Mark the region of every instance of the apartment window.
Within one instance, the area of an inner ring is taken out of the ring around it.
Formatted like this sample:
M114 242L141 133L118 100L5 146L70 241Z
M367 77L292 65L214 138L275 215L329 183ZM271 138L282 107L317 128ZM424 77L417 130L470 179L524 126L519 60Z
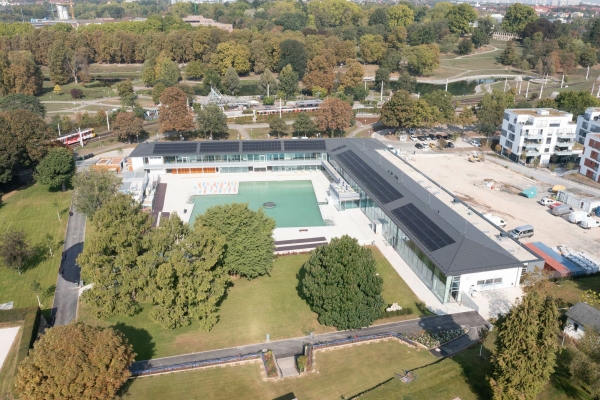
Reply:
M512 132L516 131L515 130L515 128L513 124L508 124L508 130Z
M506 147L512 149L513 146L513 142L507 140L506 143Z
M501 134L503 137L507 137L507 131L503 129L501 130Z
M587 122L583 122L582 124L582 128L584 129L588 129L588 124Z
M541 121L538 121L537 126L540 127L546 127L547 125L547 121L543 120L539 120Z
M514 141L515 139L515 135L511 133L510 133L508 137L510 139L508 140Z
M498 283L502 283L502 278L495 278L491 279L479 280L477 282L477 285L491 284Z
M508 113L504 113L504 119L508 121L510 121L510 117Z
M546 144L550 144L551 143L551 139L553 138L549 137L546 139Z
M545 153L549 153L550 152L550 148L545 148L544 151Z

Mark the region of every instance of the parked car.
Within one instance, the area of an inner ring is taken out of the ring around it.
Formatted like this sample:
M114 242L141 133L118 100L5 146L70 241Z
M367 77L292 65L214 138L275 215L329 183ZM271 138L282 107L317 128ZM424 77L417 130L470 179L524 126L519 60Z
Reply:
M423 144L419 143L416 143L415 146L417 149L422 149L424 148Z
M557 201L553 199L548 197L546 197L539 200L540 205L548 206L556 202Z
M554 203L548 205L549 208L552 209L559 206L564 205L560 202L555 201Z
M436 135L432 133L431 133L428 135L430 140L436 140Z
M391 150L390 151L394 150L394 146L388 144L388 145L385 146L389 149L387 150Z
M428 139L424 136L418 136L419 141L425 141Z
M481 146L480 143L474 140L471 140L469 143L475 147L479 147Z
M446 144L446 147L449 148L455 148L455 146L453 142L449 142L449 140Z
M573 210L571 206L564 204L552 208L552 214L555 216L562 216L568 214L570 214Z
M597 220L593 218L585 218L579 224L582 228L587 229L595 228L600 226L600 221Z
M533 226L529 225L524 225L516 228L509 232L510 237L514 239L519 239L528 237L532 237L534 234L534 230Z
M434 142L430 142L429 145L429 147L433 149L436 148L436 143Z
M409 132L410 135L413 135L415 133L415 129L413 128L409 128L408 132Z
M418 140L417 136L413 135L410 135L410 139L413 141L418 141Z
M570 223L579 223L583 220L591 217L591 215L584 211L574 211L570 213L568 218Z
M502 228L506 226L506 223L502 218L495 216L491 213L486 213L488 214L484 214L484 217L491 222L496 225Z

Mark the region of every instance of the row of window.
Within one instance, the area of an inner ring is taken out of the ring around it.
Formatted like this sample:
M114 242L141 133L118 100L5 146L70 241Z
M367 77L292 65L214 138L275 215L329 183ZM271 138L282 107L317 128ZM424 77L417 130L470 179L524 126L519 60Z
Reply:
M327 156L323 153L281 153L275 154L272 153L268 154L252 154L206 155L184 156L165 156L163 159L164 164L175 164L217 162L230 162L253 161L265 162L266 161L281 161L304 160L320 160ZM160 159L162 157L144 157L144 164L149 164L150 160Z
M478 286L481 285L495 284L499 284L502 283L503 278L496 278L492 279L478 280L477 283Z

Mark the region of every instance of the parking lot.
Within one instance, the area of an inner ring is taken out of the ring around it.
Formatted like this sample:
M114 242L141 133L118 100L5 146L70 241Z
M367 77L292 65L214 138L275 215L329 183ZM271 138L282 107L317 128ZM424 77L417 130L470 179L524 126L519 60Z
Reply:
M473 162L467 161L468 153L456 153L436 154L430 153L418 153L409 160L414 166L479 211L490 212L504 219L507 223L505 230L509 230L521 225L530 224L534 226L536 232L532 238L523 239L523 243L540 241L549 246L568 245L575 250L584 251L600 261L598 246L600 240L600 228L586 230L576 224L568 222L568 215L561 217L552 216L548 207L540 205L538 201L549 194L547 191L550 185L533 180L496 164L491 161ZM538 195L531 199L518 195L519 191L533 186L538 188ZM492 180L497 190L482 185L484 180Z

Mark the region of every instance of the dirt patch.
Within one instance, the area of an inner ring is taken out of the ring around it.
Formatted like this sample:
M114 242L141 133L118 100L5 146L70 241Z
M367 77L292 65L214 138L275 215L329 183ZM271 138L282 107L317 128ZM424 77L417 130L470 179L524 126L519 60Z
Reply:
M18 192L15 190L13 191L12 191L1 196L1 200L4 201L11 197L12 196Z

